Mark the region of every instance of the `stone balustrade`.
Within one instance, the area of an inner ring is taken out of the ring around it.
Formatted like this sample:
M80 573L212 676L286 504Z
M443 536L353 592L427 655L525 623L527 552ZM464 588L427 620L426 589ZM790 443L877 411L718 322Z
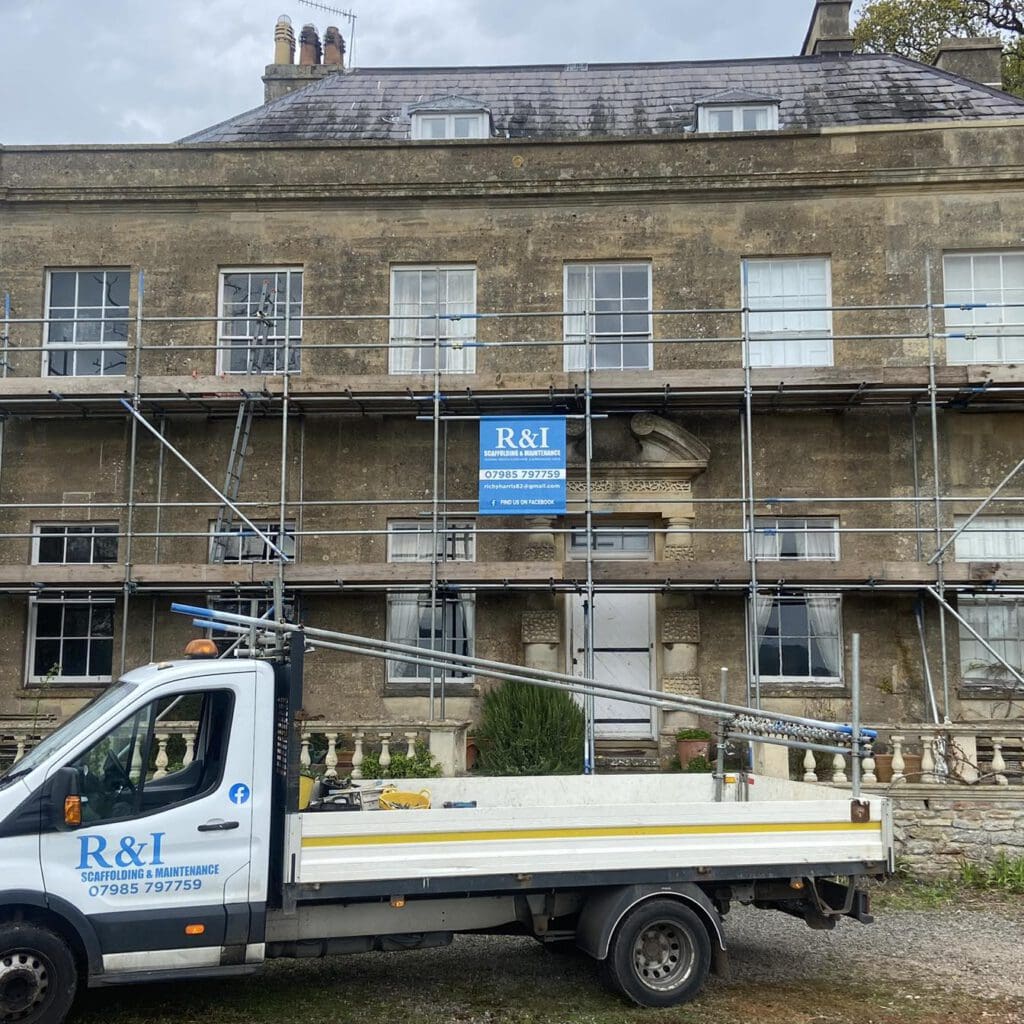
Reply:
M323 751L322 763L318 756L315 761L324 765L326 777L339 776L338 766L345 753L345 773L356 779L364 778L362 766L367 753L376 753L382 770L386 770L392 763L392 754L397 751L409 757L414 757L417 742L423 742L441 767L442 776L451 776L465 772L468 722L446 721L399 723L343 723L318 721L306 723L300 734L301 744L300 759L304 770L314 767L314 750Z
M328 776L337 776L339 764L345 754L350 755L352 777L362 778L361 766L367 753L378 753L380 766L386 769L392 762L392 753L397 750L412 758L417 742L422 741L440 765L442 774L448 776L463 773L466 765L466 737L469 723L457 721L398 723L343 723L319 721L307 722L301 733L300 759L304 769L313 767L312 750L323 751L322 763ZM159 778L190 765L194 759L199 722L167 721L159 722L154 733L155 747L151 755L149 778ZM5 728L0 722L0 768L16 763L53 728L51 723L44 728Z
M865 785L911 784L916 785L961 784L1004 787L1024 786L1024 722L977 723L911 724L891 726L870 726L880 733L872 755L862 760L862 780ZM839 786L848 786L852 770L849 756L826 754L809 750L802 755L802 781L811 783L824 782Z

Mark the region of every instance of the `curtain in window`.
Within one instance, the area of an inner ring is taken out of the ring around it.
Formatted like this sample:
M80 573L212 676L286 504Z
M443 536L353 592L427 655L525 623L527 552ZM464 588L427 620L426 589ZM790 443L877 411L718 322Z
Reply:
M836 556L836 532L830 526L823 529L807 529L805 537L805 557L809 560L833 560Z
M587 333L586 314L590 292L588 268L583 266L566 268L565 309L569 315L564 318L564 367L566 371L581 371L586 369L586 347L584 343Z
M754 558L764 560L778 560L777 528L774 522L759 522L755 520L754 549Z
M475 340L475 302L473 282L474 272L469 270L452 270L443 272L447 279L447 314L471 314L467 318L442 322L442 333L451 341L451 347L442 356L442 365L449 372L473 372L475 365L475 349L457 347Z
M417 594L389 597L388 614L388 636L391 641L420 647L419 638L420 605ZM394 678L414 678L417 674L417 665L405 662L392 661L388 663L390 676Z
M393 344L390 350L390 368L392 373L404 373L415 372L419 366L419 351L415 347L417 336L418 315L420 311L420 271L394 271L392 275L392 315L398 318L391 321L390 337Z
M757 594L755 597L755 614L756 618L757 634L759 638L763 638L765 634L775 601L775 599L769 595Z
M806 604L810 629L815 639L826 669L830 676L840 677L840 659L838 639L839 631L840 606L838 598L815 596L806 598Z

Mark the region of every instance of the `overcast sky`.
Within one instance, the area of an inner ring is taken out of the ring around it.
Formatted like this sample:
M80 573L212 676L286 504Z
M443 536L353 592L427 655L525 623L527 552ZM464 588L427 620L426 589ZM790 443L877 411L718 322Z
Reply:
M0 0L0 144L48 144L171 141L262 103L261 73L273 56L273 30L278 14L289 14L296 29L311 21L320 31L333 22L349 37L348 21L295 0ZM796 54L800 49L815 0L322 0L326 6L349 9L357 15L354 53L356 66L506 64L726 58Z

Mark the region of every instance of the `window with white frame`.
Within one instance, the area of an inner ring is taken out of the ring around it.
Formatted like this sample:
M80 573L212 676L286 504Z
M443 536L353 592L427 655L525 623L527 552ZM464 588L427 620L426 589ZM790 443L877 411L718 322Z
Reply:
M391 593L388 599L388 640L405 644L425 650L472 656L474 648L474 626L475 606L473 597L445 590L437 593L433 601L428 590ZM474 524L467 521L443 523L435 548L432 524L418 521L394 521L388 524L389 562L432 561L434 550L443 559L450 553L452 561L472 561L475 557ZM388 661L388 683L414 687L430 679L430 666L394 661ZM446 683L467 683L471 677L469 672L436 670L436 678L444 677Z
M831 300L830 261L826 258L771 258L743 260L743 284L744 302L750 311L748 324L750 365L756 367L832 366L833 361Z
M393 520L388 522L388 562L431 561L434 549L439 561L475 561L475 522L468 520L450 520L443 517L438 522L436 542L432 522L428 520Z
M490 118L486 111L436 112L421 111L412 114L411 135L412 140L448 140L489 138L490 133Z
M971 627L994 649L998 657L985 647L961 624L959 630L959 642L962 680L967 684L980 685L1000 685L1017 682L1003 662L1007 663L1019 672L1022 668L1022 653L1024 649L1024 602L1018 599L960 596L958 600L958 610Z
M954 543L956 561L983 561L987 560L1024 561L1024 515L994 515L990 516L977 516L956 539ZM954 522L955 528L959 528L968 521L968 516L956 516Z
M43 375L68 376L124 375L127 371L128 315L130 274L127 269L54 269L48 273L46 304L48 322L44 334Z
M950 364L986 363L1015 363L1024 360L1024 250L1002 252L947 254L943 260L945 319L947 334L947 359Z
M755 559L768 561L783 560L839 560L838 519L830 517L760 517L755 517Z
M437 352L437 368L446 373L471 373L475 371L476 267L466 265L393 267L391 274L390 369L392 374L433 372Z
M652 368L651 266L647 262L626 263L570 263L564 267L565 320L564 333L564 368L569 371L586 369L588 346L591 353L591 369L631 370Z
M118 548L118 526L114 524L37 524L33 527L32 550L32 564L88 564L117 562Z
M641 526L629 527L602 527L598 525L591 532L591 549L595 557L642 560L650 557L652 549L652 535L648 527ZM569 559L582 559L587 557L587 531L583 529L574 529L570 535Z
M240 268L222 270L220 277L217 368L219 373L279 374L284 372L287 337L288 367L291 372L299 372L303 322L303 270L296 268Z
M762 681L783 683L825 685L840 684L842 675L841 646L841 602L837 595L815 595L776 597L758 594L756 598L755 609L758 640L758 668Z
M27 676L29 683L93 684L110 682L112 677L114 600L87 595L82 597L32 598L29 609L28 665Z
M727 133L777 130L779 126L778 105L771 103L740 103L738 104L703 104L698 107L698 131Z
M221 536L219 544L215 520L210 522L210 535L209 557L211 562L235 563L252 562L268 562L276 560L278 556L257 533L245 524L233 523ZM277 521L253 521L254 525L291 559L295 557L295 535L296 525L294 520L286 520L283 535Z

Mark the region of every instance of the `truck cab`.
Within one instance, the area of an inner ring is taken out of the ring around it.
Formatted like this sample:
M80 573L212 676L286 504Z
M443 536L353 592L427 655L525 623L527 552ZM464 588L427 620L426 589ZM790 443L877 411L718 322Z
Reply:
M158 978L162 973L221 974L248 968L262 960L270 849L272 749L275 667L266 661L184 660L150 665L132 672L46 739L0 780L0 861L6 868L0 884L0 943L6 954L0 964L0 1020L53 1020L81 974L93 985ZM186 725L187 747L183 757L168 761L166 731L168 722Z

